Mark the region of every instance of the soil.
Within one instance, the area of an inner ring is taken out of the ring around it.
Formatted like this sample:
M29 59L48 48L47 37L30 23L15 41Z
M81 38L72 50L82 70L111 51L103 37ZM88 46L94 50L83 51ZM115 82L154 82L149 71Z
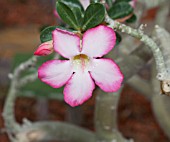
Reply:
M121 133L128 139L129 139L133 138L135 142L170 142L156 121L152 110L150 102L141 94L140 94L128 86L126 85L121 96L118 108L118 127ZM37 100L32 98L22 98L17 98L15 110L16 114L16 118L19 123L22 123L22 119L25 118L32 121L38 121L39 115L36 110L37 102ZM63 102L55 100L48 100L48 118L45 118L49 120L62 121L66 121L65 118L67 112L68 106ZM94 109L95 97L94 95L91 99L81 106L81 108L83 111L83 120L81 124L80 123L81 126L91 130L94 130L94 122L93 124L94 116ZM5 142L9 142L7 137L6 134L0 134L0 141ZM0 101L0 112L2 112L3 107L5 98L1 96ZM0 117L0 126L2 129L4 125L2 117Z

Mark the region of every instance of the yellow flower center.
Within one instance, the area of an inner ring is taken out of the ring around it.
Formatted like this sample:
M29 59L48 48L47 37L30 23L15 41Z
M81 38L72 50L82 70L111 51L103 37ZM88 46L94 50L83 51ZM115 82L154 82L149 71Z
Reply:
M75 61L80 60L89 60L87 55L83 54L78 55L74 56L73 60L77 60Z
M89 60L90 60L88 56L84 54L80 54L73 57L73 63L75 70L78 70L82 69L80 70L85 71L86 68L87 70L87 65L89 64Z

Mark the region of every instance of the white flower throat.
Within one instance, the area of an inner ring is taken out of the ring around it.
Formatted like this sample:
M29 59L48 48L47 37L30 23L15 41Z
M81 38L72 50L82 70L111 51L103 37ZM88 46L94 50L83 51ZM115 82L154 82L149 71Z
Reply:
M85 72L83 71L88 71L89 63L90 59L87 55L83 54L79 54L79 55L74 56L72 60L74 70L76 71L74 72L80 71Z

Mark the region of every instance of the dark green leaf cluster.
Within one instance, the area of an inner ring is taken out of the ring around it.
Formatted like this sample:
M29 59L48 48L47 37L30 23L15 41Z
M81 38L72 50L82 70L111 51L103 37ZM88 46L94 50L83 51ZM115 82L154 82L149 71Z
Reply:
M94 0L93 0L86 10L84 9L79 0L58 0L56 4L56 7L58 14L62 20L64 22L68 25L69 25L71 29L81 32L83 32L100 24L104 21L105 13L105 8L102 4L98 3L95 3L98 1ZM50 26L41 31L40 39L42 43L46 42L47 41L52 40L52 31L57 28L59 28L63 29L62 27L58 26ZM70 29L65 29L68 30Z
M105 15L105 8L102 4L93 2L88 6L86 10L84 10L81 4L78 0L69 0L71 1L65 0L58 0L56 4L56 8L59 15L62 20L72 28L74 29L82 32L87 30L88 29L96 26L103 22Z
M56 9L61 19L65 24L69 25L69 29L64 28L66 30L79 31L77 32L82 33L89 29L94 27L100 24L104 21L105 13L107 11L110 17L115 20L116 19L120 19L130 15L131 14L132 16L125 22L130 23L135 22L137 18L136 17L133 13L133 7L128 3L132 0L116 0L114 3L113 0L106 0L108 6L105 6L108 8L106 8L101 4L98 2L101 0L90 0L91 3L85 10L79 0L58 0L56 3ZM52 40L52 31L57 28L59 28L64 29L62 28L64 27L56 26L51 26L42 30L40 37L42 43L47 41ZM117 39L117 45L121 40L121 36L117 34L116 33Z
M114 4L109 10L108 12L109 16L113 19L116 19L123 18L129 15L133 12L133 8L131 7L129 3L122 1L124 2L119 2Z

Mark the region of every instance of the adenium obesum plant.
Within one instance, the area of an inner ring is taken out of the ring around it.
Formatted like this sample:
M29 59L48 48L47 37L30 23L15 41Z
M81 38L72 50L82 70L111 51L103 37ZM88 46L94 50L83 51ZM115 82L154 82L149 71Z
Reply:
M45 43L39 47L35 53L37 55L46 54L50 53L47 47L53 46L53 48L48 48L53 50L68 60L53 60L45 62L38 70L38 76L41 81L53 87L54 88L58 88L65 85L64 92L64 99L69 105L73 106L77 106L81 104L90 98L95 87L95 84L100 87L103 91L108 92L116 92L121 86L123 80L123 76L119 68L114 61L110 59L100 58L105 55L112 50L116 42L116 38L114 30L108 27L103 25L99 25L99 26L89 29L81 36L75 33L57 28L52 32L52 38L53 44L51 41L48 45Z
M49 85L54 88L59 88L65 85L63 93L65 102L74 107L80 105L91 97L96 84L98 86L105 92L114 92L118 91L121 86L123 80L123 76L119 68L116 64L112 59L101 58L109 52L114 48L115 44L119 44L121 40L121 36L107 25L105 21L105 17L106 13L111 19L123 22L134 22L136 18L134 11L136 0L110 0L105 2L98 0L57 0L56 5L56 9L55 13L58 19L59 17L62 26L50 26L42 30L40 37L42 43L35 52L34 55L43 56L51 54L53 51L65 58L65 60L53 60L45 62L38 70L38 76L41 81Z

